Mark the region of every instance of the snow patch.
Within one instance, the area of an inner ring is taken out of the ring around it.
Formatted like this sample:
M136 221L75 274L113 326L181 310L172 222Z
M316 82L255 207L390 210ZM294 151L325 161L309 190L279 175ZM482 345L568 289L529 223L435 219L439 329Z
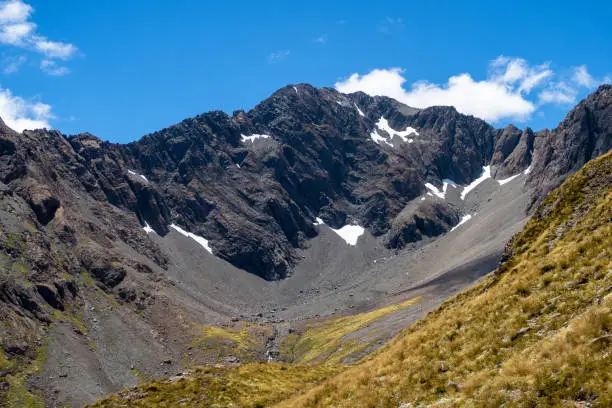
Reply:
M428 193L428 195L434 195L439 197L440 198L444 199L449 185L455 188L459 186L453 181L449 179L443 179L443 186L441 191L437 187L430 183L426 183L425 186L431 193L432 194Z
M526 170L522 173L526 175L530 173L532 169L532 165L530 163L530 166L526 169L524 169Z
M339 229L330 228L344 240L347 244L352 246L356 245L358 240L360 236L364 234L365 230L363 227L356 225L346 225Z
M387 140L388 139L378 134L377 130L376 129L372 131L370 135L371 139L377 144L380 144L380 142L383 142L387 144L392 147L393 147L393 144Z
M248 136L241 134L241 141L244 143L249 142L254 143L254 141L261 138L262 139L267 139L272 137L270 135L262 134L255 134Z
M143 175L139 174L132 170L128 169L128 173L131 175L137 176L141 178L146 182L148 183L149 182L147 178Z
M236 163L237 168L241 169L239 168L242 168L239 166L241 165Z
M208 240L187 231L174 224L171 224L170 227L174 229L181 234L194 240L203 247L207 251L211 254L213 254L212 248L209 245L209 244Z
M403 142L412 143L408 137L408 136L413 134L417 136L419 135L416 129L409 126L403 131L397 131L391 128L388 122L388 120L381 116L376 125L377 125L378 129L385 132L389 135L389 139L392 140L395 135L401 138Z
M472 215L468 214L462 217L459 223L450 230L451 233L453 231L468 221L472 218Z
M365 117L364 113L363 113L357 105L355 102L354 105L358 112L360 116Z
M426 200L426 197L422 197L421 200L422 201Z
M437 187L430 183L425 183L425 187L433 194L439 197L440 198L444 199L445 195L445 193L437 188Z
M151 228L147 222L145 222L145 227L143 227L143 229L148 235L151 232L155 233L155 230Z
M356 225L346 225L339 229L329 228L333 231L345 241L348 245L355 246L360 236L364 234L365 230L363 227ZM321 218L317 217L312 225L325 225L324 221Z
M480 177L474 180L474 181L464 188L461 194L461 199L464 200L468 193L478 186L478 185L484 181L489 178L491 178L491 167L489 166L484 166L483 171Z
M516 178L520 176L520 174L515 174L517 175L514 175L505 179L499 180L496 181L501 185L503 185L510 182Z
M295 90L296 95L299 95L297 87L293 86L294 92Z

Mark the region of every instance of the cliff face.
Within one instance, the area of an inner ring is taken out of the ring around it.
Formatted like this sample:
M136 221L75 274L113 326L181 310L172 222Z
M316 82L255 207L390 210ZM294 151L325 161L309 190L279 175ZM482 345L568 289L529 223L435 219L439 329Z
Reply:
M529 170L528 188L533 188L536 202L587 161L607 151L612 146L612 87L603 86L569 113L557 129L535 133L511 127L498 131L479 119L459 114L451 107L434 107L422 110L412 109L388 98L360 94L344 95L330 89L300 85L281 89L247 113L238 110L231 117L221 112L211 112L192 118L127 145L109 144L89 134L66 137L54 131L26 131L23 136L2 127L0 175L7 191L13 192L29 205L38 224L45 226L69 205L84 198L100 204L94 212L116 226L116 217L137 219L140 226L149 225L157 233L164 236L172 223L207 239L216 255L241 268L270 280L286 277L297 261L294 250L317 234L312 222L318 216L335 229L356 222L376 236L386 234L392 226L402 225L402 219L395 220L407 203L426 192L425 182L442 188L444 178L465 185L479 176L484 165L490 163L498 180ZM152 246L133 223L122 233L138 251ZM425 211L434 224L457 221L451 210ZM81 218L77 224L86 224L91 216L75 210L72 217ZM163 256L149 248L152 259L163 264Z

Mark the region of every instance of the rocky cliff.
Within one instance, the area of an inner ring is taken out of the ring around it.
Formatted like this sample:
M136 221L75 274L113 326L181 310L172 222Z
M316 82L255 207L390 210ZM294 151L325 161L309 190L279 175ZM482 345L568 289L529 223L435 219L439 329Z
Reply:
M3 268L0 277L0 314L8 324L0 328L0 339L6 353L32 357L33 344L42 344L36 331L21 332L19 327L36 327L52 320L54 312L85 303L87 298L79 292L78 278L85 270L102 290L124 300L146 304L151 295L142 285L113 291L129 276L144 276L145 281L156 282L165 279L163 272L178 255L163 250L150 235L166 236L172 229L197 236L217 258L269 281L286 278L301 261L301 253L320 232L313 224L322 222L335 229L358 224L390 248L398 251L410 244L446 233L458 224L463 214L464 197L447 195L447 189L468 185L489 169L496 181L527 173L525 188L535 203L591 159L612 148L612 86L602 86L570 112L557 129L536 132L514 128L496 129L479 119L460 114L452 107L435 107L417 110L385 97L371 97L362 93L346 95L333 90L303 84L282 88L249 112L237 111L230 116L222 112L205 113L125 145L104 142L90 134L66 136L56 131L39 130L17 133L0 124L0 249Z

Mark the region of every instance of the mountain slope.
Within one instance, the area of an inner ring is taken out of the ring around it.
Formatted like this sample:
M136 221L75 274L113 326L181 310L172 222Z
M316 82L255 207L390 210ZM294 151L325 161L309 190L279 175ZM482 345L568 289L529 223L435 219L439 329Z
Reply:
M545 199L523 231L508 246L505 260L500 268L473 287L452 299L398 336L389 344L361 363L350 368L300 396L281 402L278 407L322 406L351 407L406 407L432 404L436 406L576 406L580 404L603 407L612 404L612 380L609 367L612 363L612 277L610 273L612 265L612 153L589 163ZM232 395L234 388L247 387L248 377L237 380L234 372L222 374L215 381L228 382L226 387L206 388L206 374L197 371L176 382L160 382L114 396L98 403L95 407L136 406L172 406L181 400L182 406L199 406L203 394L225 406L266 406L284 395L276 393L265 397L255 390L249 399ZM259 367L257 384L266 383L266 370L278 370L277 365ZM319 373L320 368L297 365L301 377L306 372ZM281 390L286 380L270 376L269 381ZM192 383L203 387L191 394Z
M51 405L80 406L147 379L167 376L185 366L243 361L292 360L291 353L282 353L288 334L301 336L297 356L308 355L311 362L327 357L346 363L358 360L447 299L495 268L509 238L521 229L529 216L528 207L589 159L610 148L612 86L602 86L573 111L557 130L536 133L510 128L500 130L447 106L416 110L391 99L359 93L348 95L303 84L282 88L249 112L209 112L125 145L103 142L89 134L65 136L56 131L26 131L20 134L0 125L0 293L1 395L27 395ZM360 323L330 343L345 350L326 350L319 354L303 348L322 323L331 320ZM363 328L361 318L381 309L418 298L418 306L395 310ZM576 154L564 155L564 146L581 146Z

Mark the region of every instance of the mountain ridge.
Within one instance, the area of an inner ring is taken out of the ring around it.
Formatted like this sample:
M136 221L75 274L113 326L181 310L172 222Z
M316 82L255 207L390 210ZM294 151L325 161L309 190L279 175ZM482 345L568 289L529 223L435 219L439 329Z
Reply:
M66 137L57 131L26 131L21 134L0 126L0 262L1 342L3 350L0 372L11 390L41 389L48 404L70 400L80 405L139 381L137 373L160 376L181 368L181 362L214 364L231 355L213 355L192 345L202 336L202 327L225 327L220 345L241 339L233 330L242 325L259 333L247 358L257 361L282 358L279 343L305 322L345 314L364 313L375 308L420 297L419 307L399 311L377 323L379 338L343 357L343 362L355 361L447 298L495 268L507 240L518 231L545 193L592 157L611 147L612 86L603 86L572 111L558 129L535 133L514 128L498 129L446 107L413 110L390 99L302 86L286 86L248 112L202 114L126 145L103 142L88 133ZM353 244L342 239L337 232L348 224L359 232ZM47 358L27 368L49 349ZM351 335L373 338L362 330Z

